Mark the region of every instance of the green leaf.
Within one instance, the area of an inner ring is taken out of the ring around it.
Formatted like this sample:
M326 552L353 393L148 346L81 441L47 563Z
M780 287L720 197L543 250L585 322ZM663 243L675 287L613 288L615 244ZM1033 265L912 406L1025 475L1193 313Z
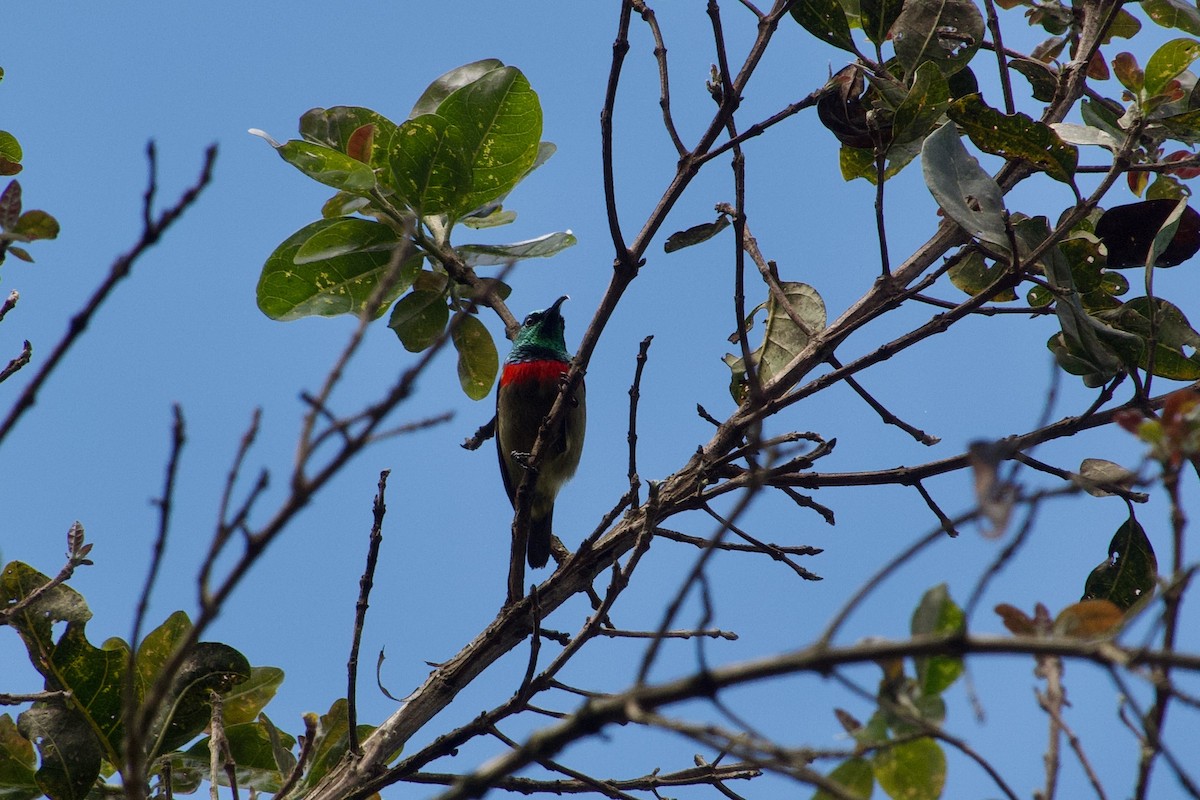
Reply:
M397 129L388 149L392 186L400 197L421 216L445 213L461 208L472 187L473 174L462 131L444 118L435 114L426 114L407 121Z
M1056 291L1055 309L1062 333L1051 337L1048 345L1062 369L1083 378L1085 385L1092 387L1103 385L1129 364L1135 362L1142 345L1137 337L1113 328L1089 314L1085 309L1075 283L1071 265L1059 246L1055 245L1047 250L1040 263L1048 281ZM1015 228L1023 252L1034 249L1051 234L1048 223L1044 216L1022 220Z
M210 690L224 695L236 685L249 679L251 672L250 664L244 655L230 646L215 642L200 642L195 645L185 658L168 692L164 707L170 716L156 720L154 731L158 738L151 754L152 758L175 749L196 737L208 726L211 718Z
M712 222L701 223L684 230L673 233L667 238L664 244L664 252L671 253L706 241L717 235L731 224L728 215L721 214Z
M1115 38L1121 38L1132 39L1142 28L1141 22L1126 10L1121 8L1106 31L1101 43L1108 44Z
M961 608L950 598L947 585L942 583L926 591L912 616L911 631L914 636L931 635L946 635L963 631L965 624L965 617ZM963 671L962 659L952 656L937 655L915 658L918 684L923 695L936 697L956 681Z
M875 185L877 177L877 169L873 150L842 145L839 154L839 164L843 179L849 181L855 178L862 178ZM890 145L887 152L887 162L884 172L885 181L897 174L921 152L921 141L915 140L908 143Z
M60 231L59 223L54 217L44 211L34 209L21 214L16 223L9 231L20 236L27 241L43 239L56 239Z
M1180 76L1200 55L1200 42L1190 38L1178 38L1167 42L1156 50L1146 64L1144 79L1144 87L1147 94L1152 97L1161 93L1168 83Z
M312 749L312 758L311 765L302 783L302 789L314 786L340 761L347 751L349 725L346 699L340 697L332 704L328 713L320 717ZM374 729L367 725L357 726L360 742Z
M460 224L473 229L485 229L510 224L516 220L518 214L514 211L505 210L501 204L489 205L458 220Z
M874 780L871 764L865 759L857 757L847 759L830 772L827 778L841 786L844 794L860 800L869 800L874 789ZM814 795L812 800L841 800L841 798L827 792L823 789L819 789Z
M950 75L966 66L980 46L984 35L984 20L977 6L970 0L908 0L891 30L896 56L907 74L913 74L919 65L926 62L934 62L945 75Z
M861 27L868 38L873 44L882 45L887 39L890 31L897 18L900 14L904 5L904 0L861 0L860 7Z
M926 138L922 147L922 166L926 184L944 212L971 236L987 243L1007 254L1010 246L1004 223L1004 207L1003 194L995 181L966 150L962 144L954 124L950 123L943 126Z
M1132 299L1115 309L1100 312L1097 316L1115 328L1135 335L1147 344L1136 365L1143 369L1149 369L1149 343L1152 335L1155 342L1153 371L1155 375L1173 380L1200 380L1200 334L1193 329L1184 313L1176 306L1160 298L1139 297ZM1156 320L1152 327L1151 316Z
M365 193L376 187L374 173L368 165L332 148L302 140L291 140L283 144L273 144L277 152L286 161L316 181L350 193Z
M946 775L946 762L945 755L938 743L930 738L921 738L898 743L878 750L872 757L874 776L883 790L894 800L938 800L944 788Z
M415 104L410 114L410 119L426 114L434 113L445 98L459 89L481 78L488 73L505 65L498 59L490 58L473 62L456 68L444 74L431 83L425 90Z
M1187 198L1183 197L1178 200L1157 231L1151 244L1146 263L1150 265L1157 265L1163 260L1161 257L1171 245L1179 229L1182 216L1188 209Z
M105 752L96 736L81 715L61 702L39 701L18 717L17 728L22 737L37 743L41 763L36 773L37 786L52 800L85 800L100 774Z
M10 715L3 713L0 717L0 800L33 800L43 794L38 785L35 774L37 764L32 742L20 734L15 723Z
M480 400L489 395L499 369L499 360L496 346L488 330L477 317L460 312L452 334L452 341L458 353L458 376L464 393L473 400Z
M1142 7L1151 20L1164 28L1177 28L1193 35L1200 35L1200 13L1195 5L1184 0L1143 0Z
M277 753L272 741L272 727L262 721L238 724L226 724L225 731L235 768L235 775L239 787L246 787L262 792L274 793L280 789L294 763L281 765L277 761ZM175 754L171 760L173 768L203 772L207 777L210 761L210 738L206 737L192 747L185 753ZM296 742L291 736L275 731L275 736L282 736L289 749ZM223 772L218 774L218 783L228 786L228 777Z
M15 136L6 131L0 130L0 159L15 163L19 163L23 159L23 154L21 146Z
M329 316L360 313L380 280L386 273L395 247L400 246L398 236L386 226L366 220L339 218L318 221L305 226L279 245L266 261L257 288L258 307L271 319L290 320L312 315ZM381 304L378 314L382 314L393 299L403 293L420 267L421 253L416 253L403 265L401 279ZM328 258L297 264L296 257L307 243L316 236L322 237L305 252L310 255L352 245L356 248Z
M981 150L1008 159L1018 159L1029 163L1048 174L1052 178L1072 186L1079 153L1075 147L1065 144L1049 126L1021 113L1006 115L986 105L978 94L957 99L949 108L948 114Z
M91 618L91 613L82 596L63 583L39 595L36 601L10 617L9 624L16 630L26 647L32 664L46 678L50 679L52 666L49 655L54 650L53 625L57 623L82 624ZM7 607L23 599L37 589L49 583L50 578L22 562L14 561L5 565L0 575L0 607Z
M1094 569L1087 579L1082 600L1104 599L1112 602L1125 612L1152 595L1157 577L1157 561L1151 544L1142 527L1131 514L1111 539L1108 549L1108 558Z
M538 157L542 124L542 112L538 98L523 74L514 67L504 67L488 72L478 79L454 91L439 104L437 114L462 132L465 152L473 174L470 192L462 198L458 210L464 214L505 195L532 169Z
M416 289L399 300L394 306L388 325L396 334L405 348L411 352L421 352L433 345L441 335L447 324L449 317L449 310L443 291L424 289Z
M223 712L226 725L238 725L253 722L264 708L275 695L284 678L284 671L276 667L260 667L251 668L249 678L226 693L223 699Z
M455 247L465 264L472 267L499 265L530 258L550 257L577 243L577 238L569 231L546 234L531 240L501 245L468 244Z
M342 217L326 221L301 244L292 259L293 264L301 266L334 259L348 254L368 252L383 252L389 255L400 242L400 238L393 229L386 225L364 219L352 217Z
M913 83L904 99L897 108L893 120L893 145L920 140L931 130L950 105L950 90L945 78L936 65L927 62L918 67L913 79Z
M798 0L790 9L791 17L810 33L822 40L838 48L857 54L857 50L850 32L845 10L837 0Z

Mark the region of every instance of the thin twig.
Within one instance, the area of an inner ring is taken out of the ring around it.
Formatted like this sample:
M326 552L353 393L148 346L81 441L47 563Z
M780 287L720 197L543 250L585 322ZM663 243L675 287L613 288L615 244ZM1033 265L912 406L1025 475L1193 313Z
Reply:
M347 693L348 739L350 752L357 757L362 755L357 732L357 677L360 645L380 548L383 540L382 530L384 517L386 513L385 493L390 469L380 471L376 494L372 505L373 521L370 533L366 564L360 580L360 592L355 608L355 615L351 647L347 666L348 684Z
M140 237L133 247L113 263L108 274L79 312L71 318L67 331L30 382L15 402L0 426L0 443L6 438L21 417L36 401L38 393L59 363L87 328L96 312L120 282L130 274L135 263L145 252L159 241L162 236L185 211L192 206L210 182L217 153L217 145L210 145L206 150L200 174L196 181L182 193L177 202L153 218L152 203L157 184L155 146L151 140L146 149L150 166L148 184L142 211L144 224Z

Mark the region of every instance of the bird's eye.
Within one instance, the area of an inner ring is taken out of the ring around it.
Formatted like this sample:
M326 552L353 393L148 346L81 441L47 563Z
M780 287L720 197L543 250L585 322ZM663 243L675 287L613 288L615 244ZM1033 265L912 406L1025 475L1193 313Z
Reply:
M527 326L532 324L536 322L541 319L541 314L537 312L533 312L528 315L524 320L523 325Z

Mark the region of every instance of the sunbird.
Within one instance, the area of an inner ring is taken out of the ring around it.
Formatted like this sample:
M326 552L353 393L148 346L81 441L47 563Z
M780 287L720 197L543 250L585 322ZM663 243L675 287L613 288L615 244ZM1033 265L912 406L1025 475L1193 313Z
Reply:
M571 364L564 338L565 323L559 308L568 297L563 295L547 309L530 313L524 320L501 372L496 397L497 404L495 432L502 478L510 501L515 505L516 494L527 470L527 459L533 449L540 427L559 393ZM546 434L549 438L533 477L527 552L528 563L533 569L545 566L550 556L554 502L561 487L575 473L581 457L586 423L585 390L581 379L558 425Z

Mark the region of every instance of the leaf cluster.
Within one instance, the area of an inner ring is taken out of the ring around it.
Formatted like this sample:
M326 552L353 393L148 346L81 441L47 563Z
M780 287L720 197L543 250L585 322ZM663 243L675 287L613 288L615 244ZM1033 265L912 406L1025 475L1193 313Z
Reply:
M43 795L54 800L78 800L103 794L105 778L126 767L129 719L152 697L168 663L187 642L192 623L182 611L173 613L142 640L132 654L128 642L114 637L97 647L88 641L85 628L92 615L83 597L64 583L56 583L26 564L13 561L0 574L0 608L12 610L0 620L21 636L31 663L44 679L44 694L15 719L0 714L0 796L12 800L32 800ZM155 712L145 740L141 763L149 765L147 774L123 779L155 782L155 796L195 792L210 775L210 736L203 736L212 721L212 694L220 695L226 759L231 763L239 786L267 792L277 792L297 765L295 738L276 728L263 711L283 681L283 671L274 667L252 667L243 654L223 643L201 642L191 645L163 695L155 699ZM345 753L348 741L346 703L340 699L318 724L302 786L315 782ZM363 737L372 729L362 725Z
M553 144L541 141L542 112L538 97L521 71L491 58L461 66L436 79L419 97L406 120L398 124L374 110L348 106L311 109L300 118L300 138L280 144L263 134L283 159L314 180L338 190L322 208L322 217L285 239L265 261L256 293L263 314L278 320L346 314L381 316L391 307L388 324L408 351L420 353L449 332L459 355L459 377L464 392L474 400L488 395L498 369L498 351L485 326L474 316L477 305L498 306L507 296L510 288L499 280L475 276L475 268L508 264L521 259L551 256L576 242L569 230L509 244L455 244L450 237L456 226L478 229L506 225L517 217L502 204L514 187L555 152Z
M906 673L904 661L896 659L878 663L883 673L877 696L878 706L865 725L844 711L837 711L838 719L855 741L857 754L844 760L828 774L827 780L839 786L845 795L865 800L870 797L876 784L893 800L934 800L941 796L946 777L946 757L941 745L928 734L940 727L945 718L946 708L942 695L963 673L963 661L956 656L932 655L913 658L913 673ZM962 609L950 598L947 585L941 584L926 591L912 614L910 630L914 637L952 635L965 632L965 619ZM814 800L830 800L837 795L821 788L814 796Z

